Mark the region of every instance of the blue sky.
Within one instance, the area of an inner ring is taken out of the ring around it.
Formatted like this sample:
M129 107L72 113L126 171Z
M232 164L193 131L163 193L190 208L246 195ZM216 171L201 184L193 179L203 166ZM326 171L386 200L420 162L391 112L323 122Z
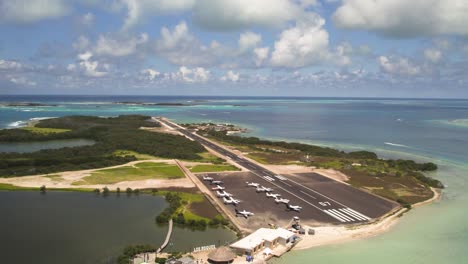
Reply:
M468 1L462 0L190 0L2 0L0 7L0 94L118 94L284 96L409 97L468 98Z

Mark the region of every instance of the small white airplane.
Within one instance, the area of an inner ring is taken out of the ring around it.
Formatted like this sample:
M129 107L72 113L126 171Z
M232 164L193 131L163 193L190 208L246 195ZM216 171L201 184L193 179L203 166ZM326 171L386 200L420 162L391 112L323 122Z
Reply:
M214 185L214 184L218 185L223 184L223 181L217 180L213 180L213 182L212 180L210 184Z
M251 183L247 182L246 181L247 185L247 186L252 187L254 187L258 188L259 187L259 183L249 182Z
M280 203L288 204L289 202L289 200L288 199L280 198L275 198L275 202L279 204Z
M215 185L217 186L210 189L215 190L226 190L224 189L226 188L219 185Z
M273 194L269 192L266 192L266 196L270 198L271 196L271 198L275 198L275 199L279 197L280 196L282 195L278 194Z
M273 191L273 189L264 187L265 186L261 186L256 188L256 192L269 192Z
M288 203L287 208L290 210L294 210L292 211L300 212L300 211L302 208L303 207L290 205Z
M236 199L234 199L231 197L228 198L224 197L223 196L223 200L225 204L232 204L236 206L237 206L238 203L240 203L240 201Z
M237 209L235 209L236 214L236 218L239 215L241 215L246 218L250 217L248 216L253 216L254 214L254 213L246 211L247 210L240 211Z
M220 192L219 190L217 191L216 192L218 197L231 197L232 195L232 194L225 192L226 191Z
M203 176L203 180L206 181L212 181L215 180L211 177L207 176Z

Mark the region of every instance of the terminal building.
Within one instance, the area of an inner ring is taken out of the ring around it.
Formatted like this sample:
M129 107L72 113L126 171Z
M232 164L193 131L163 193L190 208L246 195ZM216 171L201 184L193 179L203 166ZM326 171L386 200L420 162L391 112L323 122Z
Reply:
M261 253L268 255L270 254L279 256L290 249L294 244L296 240L296 234L283 228L272 229L266 228L261 228L256 231L242 239L230 245L231 248L238 254L248 255L252 256Z

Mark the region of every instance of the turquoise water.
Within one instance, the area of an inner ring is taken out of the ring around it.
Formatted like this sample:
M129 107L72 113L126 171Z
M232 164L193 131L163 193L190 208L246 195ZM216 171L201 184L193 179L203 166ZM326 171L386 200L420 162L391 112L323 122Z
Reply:
M439 171L432 175L447 185L441 201L411 211L389 232L373 238L344 244L328 246L290 253L274 263L468 263L468 213L467 209L468 155L468 127L453 120L468 120L468 100L425 100L308 98L301 99L293 98L151 97L24 97L20 98L0 97L0 101L29 101L54 103L58 106L44 107L0 107L0 126L6 127L38 117L50 117L74 114L113 116L121 114L137 114L162 115L180 122L196 122L207 121L238 124L249 128L251 135L275 139L281 139L319 144L347 150L364 149L377 151L381 156L396 158L401 157L436 162L440 167ZM182 102L192 104L184 107L142 106L130 106L111 104L116 101L138 101L154 102Z

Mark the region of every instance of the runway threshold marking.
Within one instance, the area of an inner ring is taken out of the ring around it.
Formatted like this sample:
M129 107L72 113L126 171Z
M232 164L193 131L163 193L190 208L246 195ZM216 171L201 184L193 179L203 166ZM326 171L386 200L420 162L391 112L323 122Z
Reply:
M342 222L346 222L351 221L340 216L335 212L329 210L331 209L325 210L311 203L299 196L273 182L269 182L272 184L286 192L292 195L308 204L317 209ZM366 219L370 220L370 218L354 210L331 198L305 186L301 185L293 180L289 180L294 183L322 196L333 201L338 204L343 206L351 212ZM229 153L229 152L218 146L210 143L199 136L195 134L194 134L196 138L198 138L202 141L208 146L212 145L224 151ZM253 170L251 170L252 173L258 177L263 179L265 180L263 177ZM281 182L291 187L293 187L291 185L284 182ZM253 165L249 164L249 167L254 167ZM219 152L212 147L211 148L216 151Z

